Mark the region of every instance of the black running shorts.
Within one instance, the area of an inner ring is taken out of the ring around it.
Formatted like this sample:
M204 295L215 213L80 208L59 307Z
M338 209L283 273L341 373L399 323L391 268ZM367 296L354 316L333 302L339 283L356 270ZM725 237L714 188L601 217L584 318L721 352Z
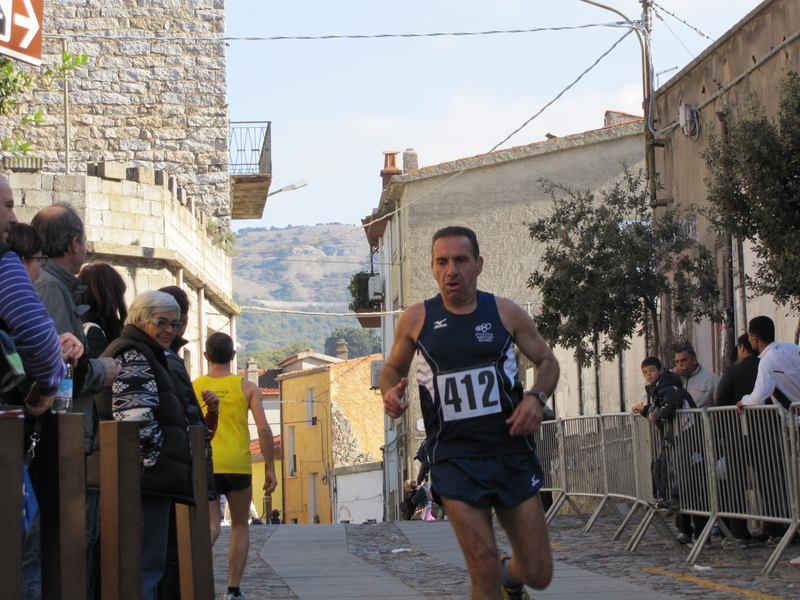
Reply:
M540 464L534 453L524 453L482 458L453 458L438 462L431 466L431 483L436 492L445 499L457 500L476 507L485 508L495 506L510 508L517 506L536 495L543 484L543 472Z
M252 482L252 476L244 474L218 474L214 473L214 484L217 495L226 495L232 491L239 491L244 490L251 486Z

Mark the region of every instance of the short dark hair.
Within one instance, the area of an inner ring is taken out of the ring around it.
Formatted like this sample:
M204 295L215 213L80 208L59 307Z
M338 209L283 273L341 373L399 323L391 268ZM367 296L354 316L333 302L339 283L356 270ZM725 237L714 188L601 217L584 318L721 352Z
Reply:
M659 358L652 356L644 359L641 364L641 369L650 366L655 366L659 371L663 369L663 365Z
M773 320L766 316L757 316L749 321L748 332L756 337L765 344L769 344L775 341L775 326Z
M433 235L431 249L433 255L433 248L437 240L442 238L465 237L470 241L474 257L477 260L480 255L479 246L475 232L467 227L459 226L449 226L439 230Z
M188 314L190 307L189 299L187 294L180 286L167 286L161 288L158 290L174 297L178 304L182 315Z
M218 332L210 335L206 342L206 351L210 362L214 364L224 364L229 363L233 358L234 352L233 339L228 335L222 332Z
M74 238L83 238L85 231L83 222L80 216L73 206L68 203L57 203L52 206L62 210L48 210L53 207L48 207L35 215L31 222L31 224L41 236L44 242L44 251L50 258L59 258L64 256Z
M747 333L740 335L737 339L737 345L744 346L747 353L751 355L756 354L751 344L749 339L749 335Z
M686 345L678 348L675 351L675 355L680 354L685 352L689 354L690 357L695 358L696 358L696 353L695 349L691 346L690 345Z
M41 253L44 246L44 242L38 232L29 225L22 223L18 223L12 226L8 236L7 243L12 246L17 254L22 258L30 260L35 256Z

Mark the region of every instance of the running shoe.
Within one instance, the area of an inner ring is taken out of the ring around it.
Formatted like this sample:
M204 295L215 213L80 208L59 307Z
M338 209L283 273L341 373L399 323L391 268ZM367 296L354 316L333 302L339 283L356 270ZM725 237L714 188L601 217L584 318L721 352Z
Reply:
M689 535L685 533L679 533L677 536L677 540L682 544L686 544L691 543L692 539L693 538Z
M703 546L704 551L712 548L712 543L710 539L706 541L706 542ZM686 544L688 548L693 549L695 548L698 542L695 540L694 542Z
M504 600L531 600L529 595L523 584L513 587L508 587L501 584L503 596ZM501 566L506 560L511 559L510 555L501 551L500 558Z
M766 547L773 548L777 547L781 542L784 536L770 536L764 543Z
M234 594L232 593L227 593L223 596L223 600L246 600L246 599L243 593L242 594L241 592L239 596L234 596Z

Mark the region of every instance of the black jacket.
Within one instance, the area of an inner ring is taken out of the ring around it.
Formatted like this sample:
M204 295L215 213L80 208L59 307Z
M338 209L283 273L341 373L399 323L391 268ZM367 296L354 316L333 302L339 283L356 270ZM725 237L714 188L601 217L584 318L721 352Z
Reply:
M742 397L751 393L754 388L758 373L759 358L756 356L748 355L743 360L736 364L727 367L719 383L715 399L715 406L729 406L736 405Z
M177 387L178 397L184 410L189 425L202 425L205 432L205 446L206 468L208 487L208 501L216 499L212 454L211 439L207 428L206 428L202 410L192 384L191 378L185 367L184 360L177 355L177 351L189 342L183 338L176 336L167 354L167 358L170 372Z
M132 348L140 351L148 360L153 369L159 397L159 405L153 410L154 418L163 434L163 444L160 450L157 461L152 467L141 467L141 489L143 494L171 498L178 502L194 505L192 487L190 453L185 414L178 396L177 385L170 373L168 361L165 351L155 340L142 330L132 325L126 325L120 337L109 344L103 356L112 357ZM113 420L111 388L104 388L102 393L96 397L97 407L101 420Z
M654 383L646 386L647 395L650 403L642 409L642 416L647 417L652 415L654 424L661 430L666 430L662 443L671 443L673 439L673 420L676 410L687 408L696 408L696 404L688 391L683 388L681 379L677 374L665 369Z

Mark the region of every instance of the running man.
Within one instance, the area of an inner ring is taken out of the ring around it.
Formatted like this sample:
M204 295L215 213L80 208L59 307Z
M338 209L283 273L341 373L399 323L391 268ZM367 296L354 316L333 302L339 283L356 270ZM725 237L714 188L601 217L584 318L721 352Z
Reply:
M427 435L425 450L430 465L433 488L441 497L463 551L472 580L472 600L530 599L524 585L540 590L549 586L553 571L551 552L539 491L543 477L532 437L542 423L542 409L559 378L559 364L527 313L514 302L476 289L483 262L475 233L468 228L453 226L439 230L433 237L431 266L441 294L406 309L397 323L393 347L380 376L386 414L397 419L409 408L403 397L408 384L407 375L415 354L421 406ZM538 367L536 388L525 392L518 376L514 345ZM493 508L510 541L513 557L499 552L492 527Z
M208 392L212 392L219 397L219 422L212 442L214 469L214 480L217 496L215 500L210 501L210 518L212 545L220 535L220 495L225 495L230 508L231 522L231 539L228 556L229 564L228 590L225 600L245 598L239 587L248 556L249 544L249 511L252 498L250 439L248 424L248 410L252 412L257 428L261 450L266 462L265 495L270 495L277 486L273 450L273 435L263 409L261 391L257 385L241 376L231 373L231 364L236 355L231 337L223 333L214 333L207 339L205 356L211 366L209 374L196 379L193 384L196 395L207 403Z

